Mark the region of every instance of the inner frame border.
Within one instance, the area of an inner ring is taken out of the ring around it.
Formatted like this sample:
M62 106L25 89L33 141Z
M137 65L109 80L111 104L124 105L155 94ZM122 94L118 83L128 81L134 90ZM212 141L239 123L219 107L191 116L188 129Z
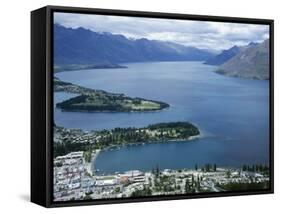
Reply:
M59 6L47 6L46 21L47 29L46 34L47 41L46 62L46 100L47 104L46 119L46 129L47 133L46 146L46 169L47 173L46 184L47 189L46 194L47 203L48 207L80 206L89 205L108 204L157 201L186 199L205 198L216 197L239 196L247 195L268 194L274 193L274 21L269 19L262 19L234 17L196 15L169 13L155 12L139 11L119 10L92 8L69 7ZM53 67L54 45L53 36L54 12L101 15L116 16L137 17L148 18L171 19L197 21L202 21L232 23L268 25L269 27L269 34L270 48L269 55L270 59L269 90L269 157L270 179L270 185L269 189L263 190L239 191L231 191L215 193L199 193L193 194L171 195L155 196L132 198L101 199L91 200L80 200L60 202L54 202L53 199L53 126L54 122L53 105L53 79L54 71Z

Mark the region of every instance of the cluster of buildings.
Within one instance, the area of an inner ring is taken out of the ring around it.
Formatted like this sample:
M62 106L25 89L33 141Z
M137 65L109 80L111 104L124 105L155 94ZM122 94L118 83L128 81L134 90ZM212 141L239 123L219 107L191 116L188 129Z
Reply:
M221 186L230 183L249 183L253 182L257 183L262 182L269 182L269 177L261 173L257 172L242 171L241 169L233 169L217 168L216 171L206 172L199 170L174 170L166 169L159 172L143 172L138 170L134 170L118 174L110 175L93 175L91 170L90 163L86 163L83 157L83 152L73 152L63 156L59 156L54 159L54 192L53 190L54 201L84 200L89 199L119 198L124 197L131 197L134 192L149 189L152 195L179 194L202 192L217 192L226 191Z
M91 191L91 187L94 185L94 181L89 173L88 173L83 156L83 152L73 152L63 156L58 156L54 161L54 174L53 178L54 186L53 193L54 191L54 197L55 201L57 200L64 201L73 200L77 200L81 198L86 194Z
M58 143L58 144L62 143L66 141L69 141L73 143L94 143L97 141L97 137L99 137L93 132L85 132L79 129L68 129L60 127L54 127L55 131L54 132L54 143Z
M264 183L269 182L269 176L266 175L259 172L255 172L243 171L240 169L219 168L215 171L208 172L199 170L179 170L181 171L171 170L163 171L162 174L174 179L173 182L180 188L175 188L173 194L188 193L213 192L219 192L226 191L228 190L221 187L228 184L243 184L260 183ZM186 185L190 186L188 189Z
M137 189L141 189L144 185L148 185L148 178L152 176L151 173L144 173L138 170L129 171L122 174L111 175L103 176L93 176L91 171L90 163L86 163L83 157L83 152L73 152L63 156L59 156L54 159L54 192L53 190L54 201L64 201L75 200L108 198L125 197L129 197Z

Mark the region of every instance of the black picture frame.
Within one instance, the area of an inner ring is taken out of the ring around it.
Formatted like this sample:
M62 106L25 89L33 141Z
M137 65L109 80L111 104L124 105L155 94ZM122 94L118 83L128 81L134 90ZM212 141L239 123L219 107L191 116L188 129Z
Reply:
M47 207L54 207L84 205L111 204L116 203L139 202L183 199L234 196L274 193L274 73L274 21L267 19L257 19L230 17L194 15L152 12L115 10L70 7L54 6L47 6L31 12L31 202ZM270 77L269 81L270 85L270 98L269 102L270 108L270 147L269 151L270 175L270 186L269 190L255 191L225 192L213 193L198 193L191 195L156 196L141 198L111 199L107 199L59 202L52 201L53 185L53 165L52 145L53 115L53 89L52 85L53 73L53 12L108 15L136 17L163 18L185 20L194 20L220 22L235 23L243 23L269 25L270 31Z

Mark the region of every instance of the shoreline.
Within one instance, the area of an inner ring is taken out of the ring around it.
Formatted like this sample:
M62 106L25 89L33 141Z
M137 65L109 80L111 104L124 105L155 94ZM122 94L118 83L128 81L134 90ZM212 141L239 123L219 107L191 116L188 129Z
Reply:
M224 173L228 171L243 171L242 165L240 166L233 166L221 165L217 165L217 167L215 171L211 169L210 171L202 171L201 167L203 167L207 164L202 164L204 165L198 165L198 169L197 170L192 167L182 168L163 168L158 170L162 173L168 172L171 173L190 173L194 174L203 173L207 174L212 173ZM97 176L99 177L108 176L117 176L121 174L123 174L129 171L135 171L135 170L139 171L143 173L152 173L152 171L151 170L133 169L129 169L127 170L122 171L106 172L102 172L101 170L101 174L97 174L93 176ZM254 172L246 170L247 172L252 173ZM260 173L259 171L255 171L255 173Z
M106 150L117 147L118 149L118 147L129 146L138 145L143 144L141 145L147 144L160 143L158 144L163 143L177 142L175 141L181 142L186 141L190 141L198 139L203 138L203 135L199 134L200 135L190 136L189 138L185 139L181 138L168 140L162 141L161 140L155 141L139 142L123 143L124 144L112 145L107 147L103 149L100 150Z
M55 106L55 108L61 111L62 112L71 112L88 113L144 113L142 112L148 113L161 112L159 111L167 110L171 107L170 106L157 109L141 110L134 110L124 111L102 110L87 110L71 109L64 109L60 107ZM70 92L66 92L66 93L75 94L75 93ZM66 91L62 91L60 92L64 92ZM55 93L57 93L56 91Z
M87 167L87 171L91 170L89 171L91 171L91 175L94 175L96 170L94 167L95 165L95 161L99 154L102 150L103 149L96 149L98 150L93 150L91 156L91 162L87 163L90 165ZM91 168L88 168L89 167Z

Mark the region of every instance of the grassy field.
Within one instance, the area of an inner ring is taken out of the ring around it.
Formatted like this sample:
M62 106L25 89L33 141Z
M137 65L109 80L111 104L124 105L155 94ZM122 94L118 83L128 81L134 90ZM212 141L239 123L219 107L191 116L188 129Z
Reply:
M160 104L150 101L142 101L138 104L134 104L132 101L128 101L126 105L125 106L132 109L133 110L159 110L161 108Z

